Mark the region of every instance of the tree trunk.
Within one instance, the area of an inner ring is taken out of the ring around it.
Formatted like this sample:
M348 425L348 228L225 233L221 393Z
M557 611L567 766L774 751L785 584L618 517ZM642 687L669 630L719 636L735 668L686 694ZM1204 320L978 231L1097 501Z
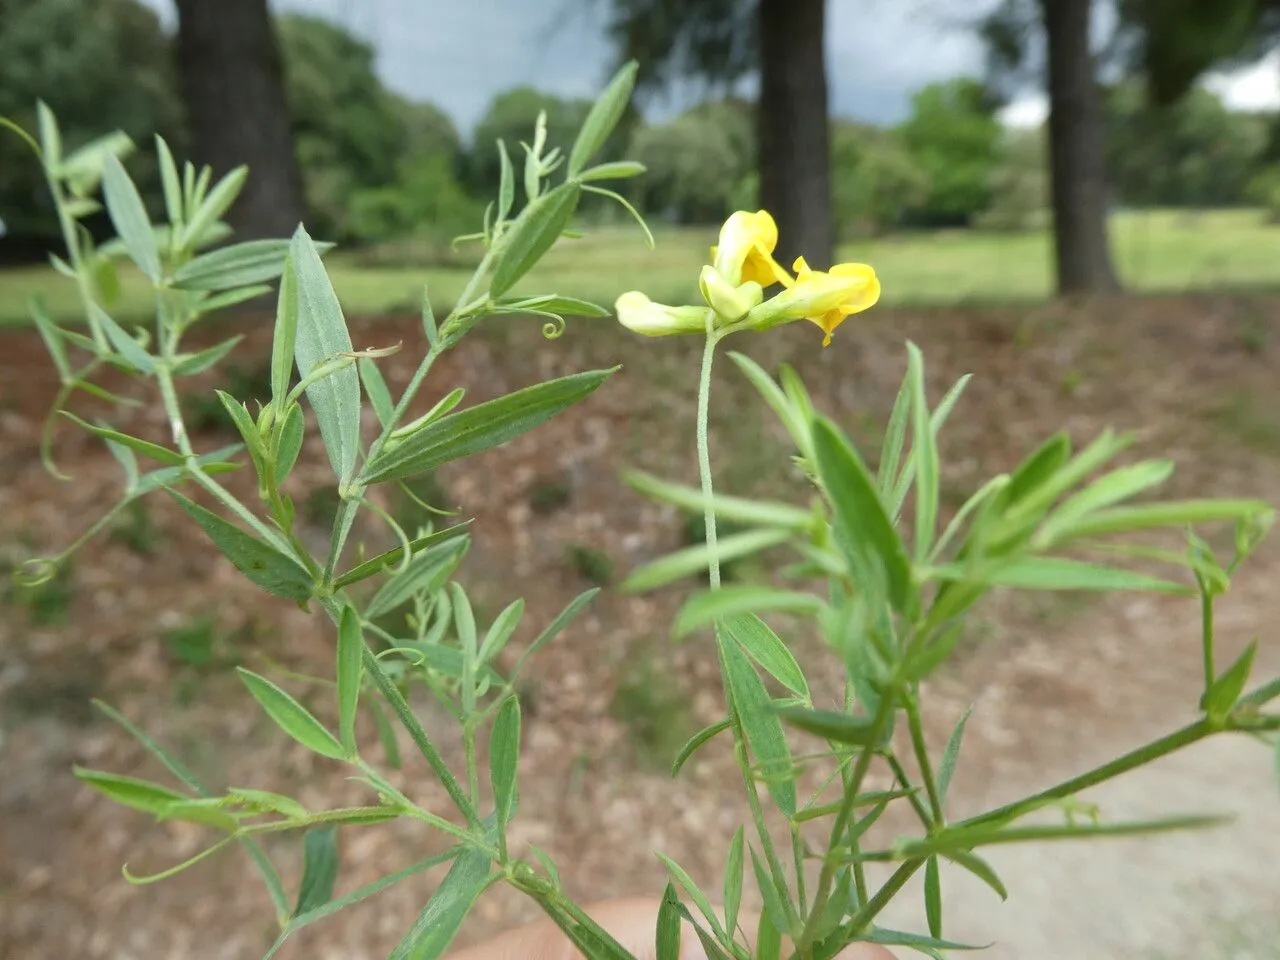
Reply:
M788 268L795 257L803 254L814 269L824 269L832 264L834 244L831 210L828 100L824 45L826 0L758 0L761 67L758 112L758 160L761 205L776 218L780 235L777 259Z
M1107 226L1107 189L1104 154L1102 106L1089 42L1090 0L1040 0L1047 38L1048 64L1050 166L1058 295L1104 294L1120 290L1111 259Z
M179 19L177 57L195 164L209 164L217 176L242 163L251 169L245 188L227 218L240 240L290 236L303 216L304 206L300 172L294 150L279 47L266 0L177 0Z

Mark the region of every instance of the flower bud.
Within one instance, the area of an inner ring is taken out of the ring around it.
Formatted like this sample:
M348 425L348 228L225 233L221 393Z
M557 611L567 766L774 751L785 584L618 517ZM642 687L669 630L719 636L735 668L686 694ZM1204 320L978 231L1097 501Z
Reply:
M620 323L634 332L648 336L663 336L702 333L706 330L706 308L693 306L672 307L652 301L644 294L638 291L631 291L621 295L615 303L615 311Z
M763 290L760 284L754 281L749 281L737 286L730 284L718 270L708 265L703 267L700 277L699 286L706 303L716 312L720 321L717 326L736 322L741 319L753 308L763 301Z

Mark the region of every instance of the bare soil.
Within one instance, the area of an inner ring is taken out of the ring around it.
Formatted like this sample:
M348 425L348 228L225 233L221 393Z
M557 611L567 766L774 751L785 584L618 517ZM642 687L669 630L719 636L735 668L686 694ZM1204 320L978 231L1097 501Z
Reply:
M278 602L239 578L168 498L159 496L76 555L67 578L37 598L9 590L0 622L0 956L19 958L257 958L274 933L271 906L242 853L227 852L156 886L130 886L119 867L153 873L196 853L210 838L195 826L162 824L107 802L72 778L73 763L139 776L164 777L139 746L88 706L98 696L144 727L210 782L290 792L317 809L358 797L340 771L287 742L254 710L230 666L329 674L333 641L327 621ZM1179 465L1170 494L1280 497L1280 299L1123 300L1082 310L1055 307L879 312L820 350L810 329L790 329L732 345L773 369L781 360L795 364L821 407L870 444L888 413L911 339L924 348L935 398L964 372L975 376L946 431L944 501L952 510L989 474L1009 467L1059 427L1084 442L1108 425L1137 432L1136 453L1169 455ZM485 619L518 595L528 602L513 656L576 594L682 544L684 517L632 494L617 477L628 465L687 482L695 476L692 417L696 343L645 341L581 320L559 341L543 342L534 323L490 324L434 370L423 404L462 384L471 403L550 376L624 361L624 370L587 401L540 430L437 476L441 496L477 524L465 580ZM565 634L530 663L517 842L545 848L580 898L659 892L665 878L653 851L670 853L711 890L742 808L729 754L714 743L673 782L660 769L682 737L722 713L714 655L704 639L673 645L667 626L684 593L676 588L641 597L605 590ZM1158 839L998 848L990 856L1014 894L1003 906L985 887L945 873L948 937L988 944L994 958L1280 957L1280 794L1266 749L1248 739L1204 744L1090 794L1108 819L1210 811L1238 815L1228 827ZM965 705L976 704L952 794L953 815L965 815L1049 784L1184 723L1194 714L1200 670L1195 603L1120 596L1101 601L1057 595L1027 599L995 597L983 607L961 655L928 689L928 735L941 744ZM5 565L60 551L98 518L120 493L120 470L101 444L59 427L55 458L74 483L52 481L37 458L39 432L57 385L37 336L25 331L0 332L0 547ZM804 496L789 472L782 435L730 362L720 361L713 430L718 482L728 492ZM431 871L297 936L281 957L385 957L441 876ZM1280 547L1269 543L1238 576L1218 619L1223 662L1257 637L1259 678L1280 670L1274 626L1280 619ZM442 848L441 839L407 823L345 831L340 890L348 890ZM357 325L357 346L405 345L385 366L391 382L404 382L423 346L417 321L408 318ZM463 943L536 915L533 906L500 889L482 898L459 940ZM329 466L312 435L293 481L298 504L314 503L319 537ZM446 811L442 792L409 753L396 783L422 803ZM247 338L234 355L250 367L270 351L264 320L237 321ZM292 885L300 873L299 843L283 836L267 844ZM162 439L162 420L145 405L117 419L124 428ZM918 891L885 918L911 930L924 926ZM198 437L204 450L232 440L211 427ZM800 644L814 675L823 674L823 653ZM424 701L427 729L450 729ZM251 500L251 478L235 475L233 486ZM375 547L386 534L371 526L360 532ZM322 715L329 708L321 688L309 700ZM76 400L81 416L105 409Z

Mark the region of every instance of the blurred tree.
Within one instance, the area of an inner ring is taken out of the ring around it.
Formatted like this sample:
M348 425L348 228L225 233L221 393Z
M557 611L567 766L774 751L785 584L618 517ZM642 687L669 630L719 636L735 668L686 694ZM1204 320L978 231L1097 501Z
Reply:
M633 137L631 155L647 167L646 175L635 182L635 198L646 212L667 217L679 223L716 223L727 217L746 190L754 169L753 109L747 102L732 99L701 104L667 123L638 129Z
M931 224L965 225L988 205L991 175L999 159L1001 127L996 115L999 104L983 83L969 78L960 78L943 83L930 84L914 95L912 116L900 128L902 141L928 179L928 194L924 204L916 209L917 218Z
M1121 21L1133 37L1134 62L1145 76L1152 101L1158 105L1170 105L1185 95L1204 74L1216 67L1237 65L1259 57L1280 38L1280 0L1117 0Z
M190 131L192 156L221 173L239 164L248 164L252 172L240 199L228 216L240 239L290 235L303 216L303 188L297 158L294 151L279 48L266 0L175 0L178 13L177 60Z
M897 133L844 120L837 120L832 123L832 188L837 240L846 240L854 237L881 234L902 224L911 210L919 209L927 203L930 191L930 177Z
M1032 41L1043 36L1045 51L1045 81L1049 102L1049 157L1057 289L1061 295L1115 292L1119 286L1112 262L1107 225L1108 205L1103 112L1090 33L1092 0L1004 0L979 23L992 65L1000 70L1016 70L1025 66Z
M403 152L409 156L441 155L447 157L450 163L458 163L463 155L462 141L453 120L442 110L432 103L410 101L392 92L388 92L388 97L403 129Z
M44 98L60 120L65 148L69 150L116 128L122 129L143 149L127 162L145 186L156 184L155 169L149 148L151 135L158 131L181 147L181 108L175 93L169 43L154 12L133 0L0 0L0 112L35 132L35 101ZM19 138L0 131L0 217L6 222L7 234L2 247L12 255L41 256L57 241L58 229L38 162ZM148 191L150 201L158 194Z
M1043 128L1025 130L1009 129L1005 131L1000 161L991 172L989 188L990 200L988 207L975 219L975 226L981 229L1005 232L1013 232L1044 228L1047 223L1049 196L1046 132Z
M318 18L293 14L280 17L278 22L293 140L301 170L310 224L315 231L334 239L350 237L351 198L357 190L393 185L408 141L405 107L384 89L374 71L374 48L340 26Z
M731 85L753 73L760 77L756 129L760 203L775 216L780 229L779 256L784 263L802 252L817 267L831 263L834 241L831 211L830 149L825 48L826 0L612 0L611 30L623 58L641 62L641 85L653 89L668 85L676 76L698 75L716 84Z
M1141 206L1175 206L1208 207L1236 205L1247 202L1247 185L1256 173L1267 135L1267 120L1259 116L1228 111L1216 94L1202 88L1194 88L1166 107L1150 103L1139 80L1132 80L1115 86L1106 98L1108 165L1113 185L1123 203Z

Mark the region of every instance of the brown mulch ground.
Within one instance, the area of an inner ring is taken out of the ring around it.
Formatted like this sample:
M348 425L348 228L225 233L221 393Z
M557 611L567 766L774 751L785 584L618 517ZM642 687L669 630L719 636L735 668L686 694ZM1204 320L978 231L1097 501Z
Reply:
M0 620L0 956L29 958L258 957L274 931L270 905L241 854L229 852L157 886L130 887L119 865L150 873L198 852L208 835L182 823L157 826L83 788L70 774L72 763L148 777L159 772L128 736L87 707L98 696L146 728L212 782L292 792L316 808L359 796L340 771L288 743L253 710L229 665L328 673L333 647L330 625L257 591L220 559L176 505L153 496L144 516L76 555L66 584L35 607L11 592ZM952 510L990 473L1006 469L1059 426L1083 442L1109 424L1137 431L1139 451L1176 460L1172 493L1280 497L1279 299L1125 300L1078 312L1064 307L882 312L842 328L832 348L819 350L813 329L794 328L732 344L772 369L782 360L795 364L821 407L869 442L887 417L911 338L925 349L933 398L964 372L975 376L946 430L944 500ZM534 323L486 328L438 365L422 398L424 407L460 383L472 403L547 377L624 361L624 370L588 400L546 426L474 461L441 469L437 481L450 503L477 522L465 580L484 619L519 595L528 606L512 655L594 578L620 574L681 544L683 518L632 493L616 477L628 465L687 482L695 477L692 414L698 344L643 340L581 320L559 341L543 342ZM671 645L667 626L682 594L674 589L637 597L608 591L529 667L520 813L513 839L547 849L577 897L659 892L665 876L652 851L668 852L711 887L742 809L728 756L713 746L673 783L656 768L675 742L722 713L714 656L704 641ZM1058 597L1029 603L997 598L984 607L963 659L933 686L930 735L942 738L965 702L981 699L956 785L958 806L1000 801L1000 790L1038 782L1172 723L1194 704L1194 610L1142 598L1087 603ZM119 468L103 448L72 429L59 429L56 462L75 482L53 482L37 460L37 438L57 383L34 333L0 332L0 546L7 564L58 551L96 520L120 492ZM718 479L727 492L803 495L787 470L782 435L728 360L720 361L713 430ZM437 872L417 877L297 938L281 957L384 957L439 881ZM346 831L340 889L350 889L441 848L441 840L412 824ZM1224 613L1223 644L1236 647L1277 620L1275 547L1264 550ZM392 385L407 378L423 346L416 319L359 325L357 347L405 343L383 366ZM530 904L499 890L481 900L461 939L466 942L535 913ZM330 481L326 458L312 435L292 483L299 504ZM445 811L442 794L421 765L408 762L396 782L422 804ZM177 636L205 617L217 642L212 662L199 666ZM246 319L237 355L245 365L269 352L269 329ZM118 420L123 428L162 439L164 424L144 406ZM297 842L282 838L267 844L294 885L300 868ZM1272 858L1248 879L1280 903L1280 859ZM1129 956L1099 939L1091 951L1054 956ZM443 717L422 703L428 729L449 729ZM656 695L637 694L642 676L657 676ZM207 431L198 442L210 449L231 439ZM237 476L232 487L252 500L251 478ZM1273 642L1259 659L1275 665Z

